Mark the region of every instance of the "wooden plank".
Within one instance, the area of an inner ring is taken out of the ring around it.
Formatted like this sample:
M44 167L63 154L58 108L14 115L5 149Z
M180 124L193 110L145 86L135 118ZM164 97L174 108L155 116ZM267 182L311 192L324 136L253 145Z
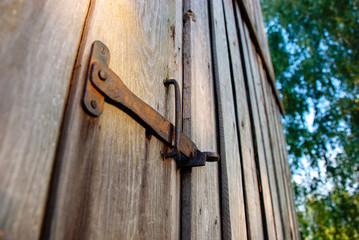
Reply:
M244 152L244 157L248 157L250 142L245 142L240 145L239 127L240 123L236 118L247 115L236 114L235 104L240 110L240 112L247 110L246 102L239 106L237 105L243 103L239 99L245 97L244 87L240 93L241 88L233 82L243 81L242 67L239 52L239 46L232 2L230 0L220 1L211 1L213 55L214 61L215 77L219 119L219 126L221 146L221 183L222 191L221 198L222 206L221 210L222 214L222 239L247 239L247 229L245 211L245 201L243 191L243 173L242 162L250 159L241 158L240 152ZM249 119L244 119L241 121L246 121L246 126L250 126ZM237 98L234 98L233 89L237 94Z
M269 69L268 73L270 74L274 71L271 60L268 44L266 36L264 29L264 25L261 6L260 0L238 0L239 4L240 2L242 12L242 16L244 15L248 15L249 20L245 20L246 23L248 28L253 28L260 47L263 52L263 56L261 57L265 57L265 62L262 63L264 64L268 64ZM248 14L243 13L247 10Z
M255 20L255 11L253 3L253 0L244 0L246 1L242 1L246 4L248 11L249 15L251 18L254 25L254 27L256 23Z
M293 186L291 181L292 179L290 168L288 160L288 154L286 148L287 145L286 140L284 135L283 126L280 120L280 112L278 116L278 109L277 111L277 119L279 119L279 124L278 122L280 136L281 140L283 159L285 160L288 178L288 182L289 188L288 187L289 193L289 197L291 208L293 218L294 230L294 239L300 239L300 235L298 227L298 222L294 198L294 191Z
M280 163L282 170L283 181L285 198L286 200L287 212L289 220L288 225L289 223L289 232L292 240L294 236L293 219L291 208L290 198L289 193L288 178L288 174L285 161L283 157L282 146L282 142L280 138L279 126L278 123L277 114L277 110L273 102L272 100L272 103L274 111L273 118L274 116L274 118L276 134L277 134L278 147Z
M241 138L241 148L243 160L245 191L247 202L246 201L247 227L251 239L263 239L265 233L263 229L264 223L262 220L262 214L266 214L262 210L259 188L261 188L260 183L258 179L256 162L258 153L257 149L255 132L253 130L254 118L253 114L254 110L253 101L252 97L254 97L253 93L248 91L249 85L254 77L251 67L251 60L249 55L248 44L250 41L249 35L246 35L246 27L243 21L239 10L239 6L235 4L235 10L238 26L237 26L239 37L239 41L242 57L242 62L244 74L244 83L239 83L239 87L236 87L238 115L241 126L240 132ZM247 97L247 105L243 104L243 98ZM242 120L241 117L246 117L247 119ZM242 91L247 88L247 93ZM247 114L245 108L249 109Z
M40 235L51 171L68 88L89 3L89 0L74 1L66 0L41 2L37 1L1 1L0 6L1 15L0 20L0 70L1 74L0 89L0 126L1 130L0 139L0 235L5 239L38 239Z
M257 9L258 11L256 4L257 0L247 0L247 5L250 10L250 15L253 23L256 30L257 33L258 31L258 18ZM262 37L259 33L258 35L258 39L261 43L261 39Z
M280 120L280 116L281 116L277 109L275 109L275 119L277 123L277 131L279 142L279 144L283 169L285 180L284 178L284 183L286 188L287 200L288 209L290 221L290 231L292 239L296 239L297 237L297 233L295 223L296 215L294 205L293 192L293 188L291 180L291 174L288 159L286 155L286 146L284 141L283 140L284 137L283 132L282 125Z
M272 90L270 89L270 85L266 83L267 85L266 89L267 93L266 95L267 97L265 100L268 117L269 133L271 142L272 150L272 158L274 163L274 167L276 174L277 190L278 188L279 200L283 229L284 235L284 239L291 239L290 235L289 220L289 216L286 196L284 182L283 171L281 163L281 159L279 149L279 141L277 136L276 127L276 123L274 118L275 110L276 105L273 105L273 99Z
M262 47L263 45L264 56L266 59L268 63L270 68L273 69L273 65L272 65L270 52L267 38L264 27L264 23L263 18L261 4L260 0L254 0L254 4L256 15L256 26L257 32L259 36Z
M272 89L275 95L276 102L280 108L282 114L284 114L285 113L284 108L282 101L279 96L279 93L275 86L275 77L273 67L267 60L267 57L263 54L265 54L264 48L259 40L259 38L255 25L251 16L247 5L244 0L234 0L235 3L239 5L239 8L241 12L243 21L244 21L248 28L249 33L252 40L256 48L258 53L261 57L263 61L263 65L269 78Z
M179 193L180 177L175 162L170 159L163 160L159 151L164 150L164 145L154 137L146 135L145 129L124 112L106 103L103 112L99 118L92 118L84 112L80 104L81 100L85 74L91 45L95 40L100 40L107 45L111 53L110 68L119 75L127 87L161 114L174 120L173 98L173 90L167 90L163 85L163 80L170 76L181 79L181 53L182 6L180 1L122 1L93 1L87 21L74 76L56 163L50 201L43 239L176 239L179 235Z
M260 82L262 89L262 93L260 97L260 102L263 107L264 112L260 119L262 128L263 136L263 140L266 156L267 167L268 171L268 175L270 188L272 200L273 210L275 225L276 229L277 239L284 239L282 222L280 212L279 197L278 190L276 182L276 173L274 168L274 164L272 156L273 156L273 149L271 145L269 133L269 124L268 120L270 112L267 108L267 98L268 100L267 91L266 87L270 87L267 81L264 68L260 66L259 70L261 79ZM258 65L261 66L261 59L258 55Z
M275 226L273 209L272 202L271 193L269 185L269 180L267 166L267 162L271 161L270 152L270 148L268 143L269 139L264 136L265 134L268 138L267 128L268 128L266 120L265 109L262 89L260 72L259 71L258 58L260 58L257 54L254 46L252 42L248 42L249 59L251 64L253 76L252 81L248 83L251 101L254 129L257 149L258 155L258 164L260 176L262 190L264 210L265 212L267 235L268 239L276 239L277 237ZM248 40L249 36L248 31L245 31ZM265 139L267 143L265 143Z
M211 51L209 27L208 0L195 0L193 1L184 1L184 6L183 11L184 17L183 50L184 54L183 63L184 80L183 107L183 132L193 140L201 150L210 151L217 151L217 145L214 92L212 69ZM218 167L218 163L207 163L205 167L189 169L183 171L182 180L182 213L181 218L182 224L181 235L182 239L220 239L221 235L221 225L219 199Z

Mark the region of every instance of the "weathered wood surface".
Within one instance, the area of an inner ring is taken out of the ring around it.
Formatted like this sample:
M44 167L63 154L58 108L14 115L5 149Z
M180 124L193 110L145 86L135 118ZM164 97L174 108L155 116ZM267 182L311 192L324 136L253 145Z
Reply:
M208 0L188 0L184 1L183 16L184 14L183 44L183 70L184 74L183 83L183 130L184 134L191 138L202 151L217 151L216 119L213 75L209 24ZM221 239L221 228L218 173L218 163L207 163L205 167L191 169L182 171L182 198L181 235L182 239Z
M278 105L276 103L276 94L267 78L270 74L263 64L263 55L258 54L258 49L252 41L254 35L250 35L248 29L248 23L242 17L238 21L240 33L246 32L241 36L242 44L245 74L247 81L247 93L249 104L248 108L251 114L250 123L253 127L252 132L256 163L256 169L258 172L258 182L260 189L259 195L263 219L263 225L265 238L272 239L283 239L298 238L293 231L297 226L293 219L295 211L293 198L288 197L291 190L290 179L287 174L290 174L288 166L288 161L284 153L285 152L283 142L278 136L281 132L277 132L281 122L277 120L280 112ZM265 81L267 94L269 98L265 100L265 94L262 90L263 81ZM242 11L239 11L241 5L235 2L233 6L237 6L237 16L241 16ZM268 132L269 121L273 121L271 124L272 133ZM240 96L240 89L236 88L235 93ZM247 220L249 223L247 227L250 233L251 223ZM246 111L241 110L241 115L246 115ZM264 101L269 101L271 105L266 105ZM254 212L252 209L247 215L252 213L252 219ZM255 0L251 6L257 6ZM276 166L277 167L273 168L273 158ZM237 110L241 104L237 102ZM249 182L244 179L245 186ZM260 15L257 21L262 21ZM277 116L273 117L275 109ZM278 176L278 172L284 173L282 175ZM247 138L246 143L252 141ZM258 230L253 232L258 235ZM257 14L258 10L252 11ZM247 43L246 47L243 43ZM283 169L285 165L287 168Z
M162 143L154 137L146 136L145 129L125 113L109 104L105 104L103 114L98 118L89 117L83 110L80 103L91 43L96 40L104 41L111 53L110 68L119 75L127 87L161 114L172 119L174 114L173 104L174 98L173 91L164 87L163 80L170 76L181 79L181 48L182 10L181 1L123 1L93 1L90 10L80 48L79 58L76 64L74 76L56 163L50 201L43 238L60 239L177 239L180 232L179 216L180 210L179 194L180 176L175 163L172 159L163 160L159 152L164 149Z
M284 175L282 167L280 154L279 149L279 145L276 128L276 123L274 117L274 111L275 105L273 105L272 96L273 96L269 86L268 83L266 89L267 91L265 103L266 101L266 107L269 113L268 116L269 133L271 141L272 150L272 158L274 163L274 167L276 174L277 190L278 190L280 210L283 228L284 239L291 239L290 237L289 216L287 203L285 191L286 191L284 183Z
M271 57L268 44L267 37L265 33L264 24L262 13L262 10L260 1L256 0L253 0L253 6L252 4L254 15L254 21L256 30L258 34L259 40L263 48L266 60L270 66L269 66L272 70L270 71L273 71L273 65L272 67Z
M297 219L295 203L294 198L294 190L291 182L292 178L289 164L288 159L288 154L286 148L287 145L286 140L284 134L283 126L280 120L282 115L278 112L278 108L277 110L277 122L279 129L279 134L281 141L281 148L284 161L284 162L286 166L286 172L288 185L289 199L290 209L292 216L293 225L292 228L294 232L295 233L292 233L294 239L300 239L300 235L298 227L298 219Z
M286 145L280 118L281 107L274 81L268 46L264 30L259 0L167 0L145 1L137 0L101 1L97 0L72 3L63 0L44 4L30 2L0 3L0 9L4 13L0 18L0 53L2 77L0 92L0 128L0 238L9 239L256 239L299 239ZM183 131L204 151L220 151L221 159L220 163L207 163L205 167L179 171L173 159L163 159L161 155L167 149L155 137L147 135L145 129L125 113L106 103L103 114L97 118L91 117L84 112L80 104L91 45L96 39L104 42L111 51L110 68L119 75L128 88L164 116L174 122L174 91L163 86L163 79L175 77L183 88Z
M67 0L57 1L0 1L0 70L1 74L0 87L0 191L0 235L5 239L38 239L40 235L52 166L68 88L89 3L88 0L75 1Z
M277 147L274 152L277 160L277 169L276 173L280 172L284 173L280 176L276 175L279 179L277 183L279 186L283 185L282 191L280 196L281 208L276 207L273 213L275 216L270 216L272 210L268 211L270 209L274 209L270 206L265 206L269 201L264 201L264 205L266 212L266 217L267 221L266 223L268 236L266 237L270 238L270 228L276 229L277 234L276 238L281 239L285 236L285 239L299 239L299 235L297 229L294 201L292 193L291 176L288 161L285 150L286 146L282 139L283 137L283 131L280 119L280 111L275 100L275 91L270 90L273 87L268 84L268 72L259 73L259 65L256 63L260 63L261 68L263 68L263 62L260 56L256 56L255 46L252 45L252 59L256 58L258 61L251 62L250 65L252 68L254 75L260 74L260 76L252 77L256 84L254 85L255 93L250 93L251 98L256 95L259 113L259 118L262 125L262 134L266 127L264 111L265 109L264 103L259 103L264 101L264 94L261 93L262 88L261 83L266 82L269 99L266 100L272 105L267 107L272 109L270 114L274 122L272 130L273 138L272 140ZM264 198L271 193L265 194L268 189L268 182L264 182L262 172L266 173L260 168L262 184L261 184L264 196ZM257 137L261 134L256 126L256 136L257 146L261 148L262 140ZM258 149L259 159L259 166L265 166L263 161L260 161L261 157L260 154L262 150ZM282 210L283 220L279 221L278 210ZM276 188L275 186L272 194L277 195ZM271 158L269 152L270 154L270 150L267 155L267 160ZM284 224L284 233L281 232L281 228ZM273 175L275 173L270 172L269 175ZM254 117L254 125L256 121ZM272 197L272 202L275 201ZM271 220L274 223L270 224ZM260 19L259 22L263 20ZM248 32L247 35L249 37Z
M278 145L279 157L279 167L281 168L284 188L284 192L283 194L284 196L283 201L287 201L285 203L287 208L286 212L288 219L288 233L291 239L294 237L294 233L292 213L291 210L290 197L288 191L289 191L288 186L289 183L290 185L290 179L288 183L288 181L286 169L285 165L287 164L284 162L288 160L284 160L282 152L282 142L280 138L280 132L278 124L277 113L274 102L272 100L273 118L274 124L274 128L276 132L276 136Z
M275 81L274 70L270 58L269 50L267 41L266 36L262 36L264 33L264 26L259 27L259 35L258 30L254 21L253 13L250 12L254 10L254 5L251 0L247 0L247 4L244 0L232 0L239 5L239 9L241 13L243 22L245 23L248 29L251 38L255 46L258 53L262 59L263 66L265 69L268 76L269 81L271 85L271 89L274 93L275 99L280 109L282 114L284 114L284 107L282 102L279 96L279 92L275 86ZM254 0L258 2L257 5L260 4L258 0ZM250 4L251 8L248 7L248 4ZM261 11L259 14L261 15Z
M242 11L247 11L250 19L251 21L251 25L253 26L246 26L249 27L253 27L255 30L259 43L263 51L264 56L266 63L268 63L269 70L271 75L274 70L272 65L270 53L267 39L264 28L264 25L260 0L233 0L238 2L242 9L243 7Z
M257 55L252 41L247 41L247 46L249 61L251 67L252 73L252 79L247 79L248 82L249 94L251 101L251 110L253 122L252 122L254 131L252 132L255 137L257 154L257 166L259 169L261 192L262 207L265 220L264 224L266 228L266 235L268 239L277 239L276 233L275 226L272 203L271 192L269 186L268 170L266 165L269 160L267 157L268 154L269 156L270 148L264 148L264 137L263 131L266 131L267 126L264 121L266 116L264 114L264 104L262 101L263 97L261 89L261 82L258 64L257 59ZM249 35L245 26L244 28L245 34L248 40L249 39Z
M296 217L294 205L293 187L291 181L291 174L287 156L286 153L286 145L284 145L284 143L282 139L283 135L283 131L281 122L280 118L281 116L277 109L275 108L274 107L275 113L274 111L274 116L276 123L278 138L279 144L279 148L284 176L284 181L286 192L289 218L290 234L292 239L293 239L299 236L299 235L296 228Z
M250 121L248 121L249 128L241 132L246 137L242 140L248 144L248 151L246 156L246 152L242 153L244 159L243 162L244 174L245 192L247 200L246 204L247 212L247 222L249 226L247 226L251 238L256 239L264 239L264 233L263 229L264 225L262 222L262 213L259 188L260 186L258 180L256 161L257 155L257 151L255 147L257 143L253 131L251 131L253 122L253 117L250 117ZM248 83L253 77L253 73L251 67L251 61L248 50L247 41L250 41L249 37L246 35L245 28L238 5L236 3L235 8L236 18L238 25L237 27L239 36L245 82L245 89L247 89L247 94L242 96L247 96L247 101L251 103L251 94L248 90ZM247 104L246 108L249 113L251 105Z
M241 126L247 128L249 121L242 113L246 108L240 99L245 99L245 89L239 86L238 82L243 83L242 67L240 57L239 46L232 2L228 0L225 0L222 6L222 1L214 0L211 1L212 21L212 43L215 72L216 89L218 106L219 131L221 144L221 187L222 197L221 201L222 205L222 233L223 239L247 239L247 223L245 212L245 202L243 184L243 162L249 153L248 146L252 143L242 142L244 134L239 135ZM232 94L234 90L237 94Z
M260 98L260 102L263 106L264 110L260 119L262 128L263 136L263 142L264 146L266 155L266 161L268 172L268 176L270 188L275 225L276 231L277 239L284 239L282 222L280 213L281 211L279 203L279 198L277 185L276 178L276 173L274 168L273 155L273 150L269 134L270 134L268 118L270 113L270 109L267 109L268 100L267 95L267 87L270 87L268 83L265 75L265 71L261 63L261 58L258 56L257 58L259 67L260 77L260 82L261 86L258 86L258 91L261 91Z

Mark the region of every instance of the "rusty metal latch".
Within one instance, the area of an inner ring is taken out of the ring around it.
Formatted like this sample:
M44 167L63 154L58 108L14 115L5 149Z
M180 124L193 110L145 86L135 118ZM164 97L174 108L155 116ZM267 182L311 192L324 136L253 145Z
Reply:
M104 101L124 111L144 127L150 133L155 136L173 150L165 155L166 158L174 158L179 168L204 166L207 161L218 161L220 157L217 153L211 152L201 152L192 141L182 133L181 128L182 123L179 85L177 81L173 79L169 79L164 82L165 86L174 85L175 89L175 97L176 101L175 106L176 113L175 120L175 126L169 121L147 104L139 98L125 86L120 77L115 74L108 66L110 58L110 53L108 48L101 41L95 41L92 46L86 78L83 100L83 107L88 114L94 117L100 116L103 110Z

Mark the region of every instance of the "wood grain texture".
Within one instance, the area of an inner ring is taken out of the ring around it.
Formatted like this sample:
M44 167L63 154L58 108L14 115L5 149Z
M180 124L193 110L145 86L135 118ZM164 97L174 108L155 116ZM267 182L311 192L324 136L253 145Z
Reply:
M286 206L283 206L288 208L285 214L287 215L289 222L289 229L286 229L287 233L289 231L291 239L295 238L294 237L294 217L292 209L292 200L289 193L291 190L292 186L289 184L291 181L290 171L288 161L285 157L284 150L285 146L281 138L281 131L280 133L281 126L281 122L277 119L280 118L280 112L275 102L275 96L272 92L268 100L272 101L271 102L273 111L272 115L274 122L274 127L273 131L275 132L277 138L277 142L279 157L279 167L282 170L284 179L282 178L284 190L282 198L286 199L281 201L286 201ZM263 98L261 83L260 81L256 81L260 77L254 77L256 84L254 88L258 91L254 93L256 94L251 93L250 96L257 95L257 103L260 103L261 99ZM264 120L264 110L265 108L264 103L258 105L259 115L260 120ZM254 71L252 72L259 74L258 64L255 61L250 64ZM256 58L257 60L261 60L260 56L255 57L256 53L254 45L252 48L252 58ZM264 193L267 187L263 186L263 180L262 182L262 185ZM262 121L264 126L266 124L265 121ZM266 88L270 89L270 85ZM260 136L256 133L256 137ZM258 153L260 156L260 149ZM269 234L269 227L268 232ZM258 13L258 11L255 12ZM262 61L259 62L262 63ZM255 124L255 118L254 121ZM257 140L258 143L258 137ZM268 227L268 221L267 224Z
M265 101L268 114L268 121L269 129L268 127L271 142L272 150L272 158L274 163L274 167L276 174L276 180L279 199L280 210L282 222L284 239L291 239L290 233L289 220L289 216L287 202L287 197L285 191L286 191L284 183L284 174L281 162L281 159L279 149L279 143L277 135L277 128L276 124L274 117L276 104L273 104L272 93L271 89L269 84L267 84L266 89L267 92Z
M221 138L221 170L222 180L221 184L222 198L222 232L223 239L247 239L247 228L245 210L245 202L243 190L243 167L242 162L246 160L241 152L249 153L246 147L252 142L245 142L240 144L243 135L239 136L240 120L236 120L247 116L242 112L247 110L246 101L243 102L239 99L245 99L245 91L237 83L243 80L242 67L239 52L239 46L232 2L228 0L224 1L213 0L211 4L212 28L212 42L215 72L215 76L219 118L219 131L224 135ZM238 113L236 110L237 104ZM236 94L233 94L234 90Z
M257 154L257 162L259 170L261 186L261 191L263 204L266 229L267 233L266 234L268 239L277 239L274 219L272 201L268 175L267 164L268 159L267 156L270 152L270 148L264 148L264 133L266 133L267 127L265 120L266 117L264 111L265 107L264 106L262 89L258 63L258 58L257 53L254 46L251 41L247 42L249 57L251 65L253 77L249 82L248 86L251 100L251 106L253 119L254 131L256 142ZM249 35L245 28L247 38L249 38Z
M271 69L273 69L272 61L271 60L271 56L268 43L267 36L265 32L261 4L260 0L253 0L256 14L256 27L259 37L259 42L260 40L262 47L263 45L264 54L267 62L268 62L270 70ZM262 64L263 66L263 62L262 60Z
M184 134L191 138L202 151L217 151L217 142L215 112L214 87L212 71L211 48L209 26L208 4L207 0L190 0L184 2L183 14L184 14L183 50L184 54L183 59L184 84L183 95L183 130ZM182 239L221 239L221 225L219 200L218 163L207 163L205 167L191 169L183 171L182 180L182 224L181 235Z
M156 137L146 135L145 129L125 113L106 103L102 115L97 118L88 116L81 107L81 100L85 74L91 45L96 40L100 40L107 45L111 53L110 68L119 75L127 87L161 114L170 119L174 119L173 101L174 97L173 90L164 88L163 80L170 76L181 80L181 58L182 6L180 1L131 1L123 0L119 1L92 1L89 16L87 20L74 76L56 163L47 219L43 238L60 239L177 239L180 233L179 226L179 193L180 177L175 162L171 159L164 160L160 153L165 147Z
M50 177L55 154L57 141L70 80L85 19L89 4L88 0L75 1L67 0L57 1L0 1L0 70L1 74L0 87L0 126L1 130L0 139L0 232L4 239L38 239L40 234Z
M257 37L261 47L263 50L264 57L266 58L266 63L268 63L270 69L268 70L273 71L273 68L270 55L267 38L264 29L264 25L261 6L260 0L235 0L241 3L239 4L245 8L243 10L247 11L250 19L251 19L251 23L257 34ZM250 23L246 23L247 27L251 27L247 25Z
M260 98L260 101L264 109L264 112L260 118L261 125L262 127L264 148L267 150L265 152L266 156L266 160L268 172L268 176L271 194L273 210L276 231L277 239L284 239L283 230L283 224L282 224L279 201L279 197L277 185L276 180L276 173L274 168L273 155L273 150L270 138L269 122L268 121L269 116L268 115L272 113L267 107L269 97L267 95L267 88L271 86L268 84L266 76L265 71L262 66L260 57L258 57L258 62L261 81L260 82L261 84L262 94Z
M277 118L279 129L279 134L281 141L281 147L284 161L286 164L287 177L288 181L289 198L293 221L293 231L294 231L293 235L293 239L300 239L300 235L298 227L298 221L296 213L296 208L294 198L294 190L292 182L292 177L290 168L288 160L288 154L286 146L288 146L287 145L282 124L280 120L281 118L280 112L278 116L278 109L277 112Z
M294 236L293 221L291 209L290 199L288 185L288 174L285 161L283 157L282 150L282 142L280 138L280 134L279 129L277 115L277 110L273 101L272 100L273 113L273 117L275 128L278 144L278 150L279 154L280 166L282 170L282 174L284 189L284 199L286 202L286 213L288 216L288 230L289 234L291 240Z
M284 173L284 185L286 190L287 202L289 217L289 223L291 238L296 240L297 236L295 222L296 217L294 205L293 192L293 188L291 180L291 174L287 156L286 155L286 145L282 144L284 143L282 138L283 136L283 131L281 122L280 117L281 117L280 113L278 116L278 111L279 110L275 109L274 116L276 122L279 145L279 149L281 157L283 171Z
M245 95L248 101L247 106L243 106L244 110L246 107L248 112L246 117L240 125L248 126L248 128L241 128L241 144L249 144L247 145L241 146L242 150L244 174L245 192L247 201L246 204L247 224L248 232L252 239L264 239L264 235L265 233L263 229L264 225L262 221L262 214L266 214L261 209L261 198L259 190L260 184L258 180L256 161L258 152L255 148L257 143L256 144L255 134L252 130L254 122L253 121L254 117L250 115L253 110L251 104L254 103L253 97L255 97L252 92L249 91L249 85L254 77L251 67L252 63L249 54L249 45L251 40L246 31L246 26L243 22L238 5L235 5L235 12L238 24L237 28L239 36L239 41L242 57L242 62L244 73L244 84L239 88L247 89L246 94L241 96L240 102ZM242 114L241 109L238 112ZM247 121L249 117L250 121Z
M282 114L284 114L285 113L283 104L281 98L279 97L279 93L276 87L275 86L275 77L273 67L271 63L270 58L265 55L265 49L260 40L261 36L258 33L254 23L252 15L250 15L250 11L248 8L247 3L243 0L234 0L235 2L239 7L242 17L243 22L245 23L248 29L251 38L255 46L258 53L261 57L263 62L263 66L265 69L270 81L269 81L272 87L271 89L272 89L275 95L275 99L280 109ZM267 43L266 39L263 41ZM266 60L269 59L268 61Z

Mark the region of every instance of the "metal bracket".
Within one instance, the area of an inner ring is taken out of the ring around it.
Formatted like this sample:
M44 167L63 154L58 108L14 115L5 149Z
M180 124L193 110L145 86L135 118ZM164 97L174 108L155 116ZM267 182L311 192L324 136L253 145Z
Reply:
M219 156L217 153L209 152L201 152L192 141L181 132L181 111L179 86L176 80L172 79L166 80L164 83L167 88L171 84L175 85L176 113L175 126L155 110L139 98L125 86L120 77L115 74L108 66L110 58L110 51L101 41L95 41L92 46L87 72L83 98L83 108L88 114L94 117L100 116L103 110L104 101L124 111L165 144L172 148L172 152L165 154L166 158L172 157L176 160L177 166L181 168L186 167L191 167L204 166L207 161L219 161Z

